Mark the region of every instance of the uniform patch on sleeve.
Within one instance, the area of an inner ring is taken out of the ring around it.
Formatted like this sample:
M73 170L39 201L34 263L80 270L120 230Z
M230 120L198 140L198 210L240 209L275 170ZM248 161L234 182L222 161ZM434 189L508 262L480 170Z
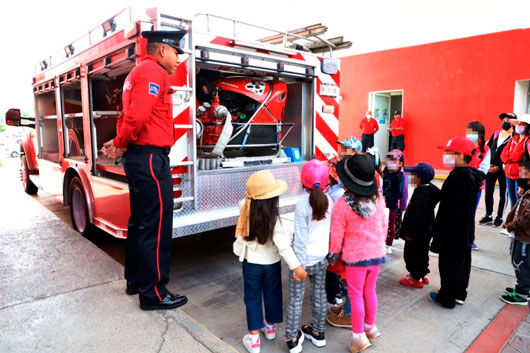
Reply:
M149 94L151 94L155 96L158 96L158 94L160 86L158 84L150 82L149 85Z

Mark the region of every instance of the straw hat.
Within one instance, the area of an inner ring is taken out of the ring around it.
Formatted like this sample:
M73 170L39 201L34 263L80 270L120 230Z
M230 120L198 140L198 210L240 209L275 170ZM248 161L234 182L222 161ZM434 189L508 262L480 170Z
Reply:
M276 179L272 173L268 170L262 170L255 173L251 175L247 181L246 186L247 190L246 191L247 198L248 197L255 200L260 200L272 198L280 195L284 193L287 189L287 183L283 180Z

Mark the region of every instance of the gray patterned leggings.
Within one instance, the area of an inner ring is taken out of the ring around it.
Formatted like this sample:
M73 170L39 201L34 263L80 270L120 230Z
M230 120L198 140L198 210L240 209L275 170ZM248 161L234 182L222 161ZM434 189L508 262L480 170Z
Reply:
M325 321L328 309L327 304L327 299L325 285L326 270L329 262L325 259L313 265L305 267L309 279L311 284L312 318L313 328L320 332L325 332ZM287 311L286 332L286 338L289 339L296 337L300 322L302 312L302 308L305 292L305 287L306 279L299 282L294 281L293 276L289 275L289 291Z

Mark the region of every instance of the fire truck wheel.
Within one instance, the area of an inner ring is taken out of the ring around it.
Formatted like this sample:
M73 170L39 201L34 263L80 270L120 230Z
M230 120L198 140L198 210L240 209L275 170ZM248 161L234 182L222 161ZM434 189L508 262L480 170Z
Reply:
M24 154L21 158L21 174L22 184L25 192L28 194L32 195L37 193L38 191L38 187L30 180L29 175L29 168L26 160L26 156Z
M87 235L89 231L91 226L88 215L88 210L87 205L86 198L81 181L78 177L73 177L70 183L70 210L71 220L73 228L79 232L83 235Z

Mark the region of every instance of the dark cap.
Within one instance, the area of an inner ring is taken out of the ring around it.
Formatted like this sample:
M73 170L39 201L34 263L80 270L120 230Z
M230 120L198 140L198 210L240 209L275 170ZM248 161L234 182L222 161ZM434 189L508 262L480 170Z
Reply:
M499 119L501 119L501 120L505 118L513 119L517 119L517 115L514 113L502 113L499 115Z
M176 49L179 55L184 53L180 46L180 41L187 32L185 31L144 31L141 33L144 38L146 38L148 43L165 43Z
M401 112L399 110L395 110L397 111L394 111L394 115L401 115Z
M434 177L435 176L435 172L432 166L426 163L418 163L416 166L412 167L404 167L405 172L415 174L422 182L423 183L427 183L431 181Z

